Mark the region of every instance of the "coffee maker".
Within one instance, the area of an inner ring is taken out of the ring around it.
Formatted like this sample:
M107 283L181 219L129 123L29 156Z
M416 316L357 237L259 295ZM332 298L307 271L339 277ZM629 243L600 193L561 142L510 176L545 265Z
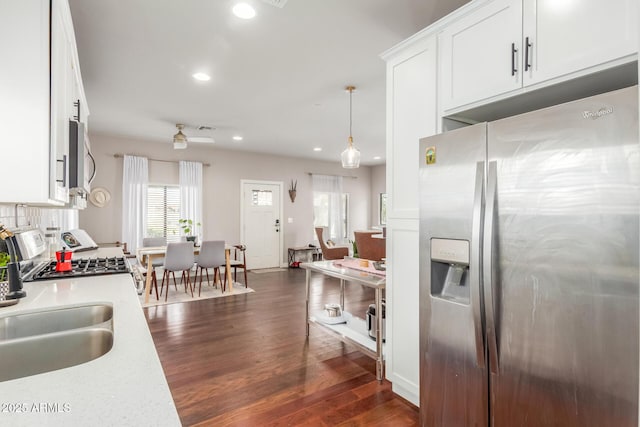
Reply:
M63 272L72 270L72 266L71 259L74 252L68 251L63 248L61 251L56 251L56 266L55 268L56 272Z

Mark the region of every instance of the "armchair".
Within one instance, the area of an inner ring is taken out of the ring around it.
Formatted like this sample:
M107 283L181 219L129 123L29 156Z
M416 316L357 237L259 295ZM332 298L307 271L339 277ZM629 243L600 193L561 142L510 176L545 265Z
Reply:
M380 231L354 231L354 235L359 257L363 259L366 259L374 261L379 261L386 256L386 242L384 238L377 238L371 237L375 234L380 234Z
M323 238L323 227L315 227L315 231L320 245L322 250L323 259L327 260L342 259L349 254L349 248L346 246L338 246L328 247L325 242Z

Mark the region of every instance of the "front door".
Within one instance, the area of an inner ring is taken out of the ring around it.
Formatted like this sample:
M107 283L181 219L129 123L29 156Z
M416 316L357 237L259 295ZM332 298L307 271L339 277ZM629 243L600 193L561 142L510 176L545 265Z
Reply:
M242 215L242 240L247 248L246 254L248 267L252 269L279 267L281 263L281 237L282 233L281 226L281 195L282 183L263 181L242 181L243 196Z

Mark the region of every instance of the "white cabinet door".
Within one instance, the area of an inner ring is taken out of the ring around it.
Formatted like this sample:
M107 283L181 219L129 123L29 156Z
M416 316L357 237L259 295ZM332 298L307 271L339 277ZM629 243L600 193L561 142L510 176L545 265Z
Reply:
M431 35L395 52L391 58L387 58L387 171L387 257L389 261L386 292L387 306L387 322L386 376L393 384L393 391L417 405L419 404L419 332L418 240L418 188L419 138L437 133L436 84L437 56L435 35Z
M71 96L73 92L73 87L71 77L71 51L70 37L65 20L65 12L62 1L55 1L52 3L51 18L51 148L50 169L52 173L50 183L50 195L51 199L64 202L68 202L69 150L68 142L69 132L68 120L71 114Z
M22 203L47 206L62 206L69 201L69 144L69 120L74 113L73 102L82 86L79 72L75 74L77 63L76 45L68 0L31 0L27 1L6 1L2 3L0 18L0 54L4 58L10 58L0 69L0 126L7 141L17 141L8 154L11 161L5 163L3 172L7 176L15 177L21 185L6 186L0 193L0 203Z
M7 160L3 163L2 172L4 177L19 183L21 185L4 185L0 191L0 203L13 203L49 199L49 153L50 109L49 100L50 82L49 29L50 13L48 0L38 1L10 1L2 2L0 17L0 54L3 59L0 68L0 126L3 136L3 146Z
M523 49L528 57L529 65L525 64L524 85L536 83L585 69L592 66L605 63L637 52L638 10L638 0L524 0L523 23ZM530 44L527 51L526 43L527 39Z
M520 65L521 60L522 8L520 1L506 0L495 0L480 8L448 26L439 36L440 52L440 84L443 110L447 110L520 88L522 84Z

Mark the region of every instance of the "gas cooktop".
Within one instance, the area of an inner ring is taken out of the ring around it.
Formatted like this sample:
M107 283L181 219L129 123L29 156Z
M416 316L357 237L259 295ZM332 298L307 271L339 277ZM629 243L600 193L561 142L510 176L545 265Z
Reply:
M32 281L54 279L76 277L81 277L112 274L130 273L130 268L128 263L124 257L113 257L109 258L97 258L75 259L71 260L72 270L58 272L56 269L57 261L51 261L48 265L23 279L27 282Z

